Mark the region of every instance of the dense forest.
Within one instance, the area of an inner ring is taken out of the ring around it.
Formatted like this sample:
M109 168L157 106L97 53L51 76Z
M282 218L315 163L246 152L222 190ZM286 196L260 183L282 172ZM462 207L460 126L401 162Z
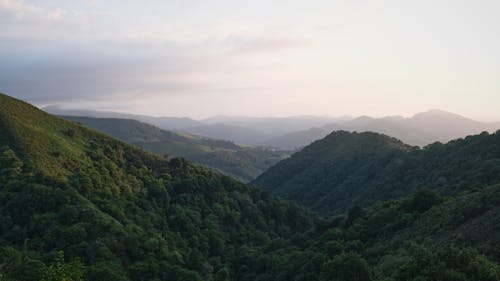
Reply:
M365 207L383 201L408 195L421 187L431 189L442 195L453 195L472 188L500 183L500 132L493 134L484 133L452 141L446 144L435 143L422 148L409 146L394 138L372 132L358 133L340 131L332 133L322 140L317 141L274 166L256 179L252 184L298 203L322 214L340 214L355 206Z
M286 281L333 280L469 280L500 281L499 217L500 187L493 184L498 166L492 163L491 180L465 183L456 191L445 195L438 189L416 189L404 197L375 204L370 207L352 207L344 214L329 218L322 218L265 191L247 186L229 177L178 158L169 159L155 155L74 123L51 116L23 102L0 94L0 280L73 280L190 280ZM414 149L391 139L395 150L409 153ZM460 153L461 146L452 146L444 150Z
M131 144L138 146L157 154L172 157L182 157L204 166L224 173L242 181L247 182L253 180L264 171L281 160L289 156L288 152L236 144L232 142L201 137L178 132L167 131L154 126L131 119L109 118L99 118L75 116L61 116L65 119L80 123L85 126L99 131Z

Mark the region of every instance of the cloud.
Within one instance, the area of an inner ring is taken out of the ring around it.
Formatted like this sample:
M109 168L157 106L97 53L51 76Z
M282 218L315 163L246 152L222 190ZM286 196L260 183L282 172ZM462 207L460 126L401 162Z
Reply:
M28 37L39 36L39 31L50 32L50 28L54 27L55 22L59 21L66 13L66 11L59 9L46 9L39 6L28 4L21 0L0 0L0 13L1 17L0 34L4 36L14 36L19 37L23 36Z
M90 45L81 45L77 42L54 42L38 39L12 39L0 41L0 91L12 94L36 103L64 103L85 101L120 100L174 96L199 95L204 93L223 92L231 91L236 92L247 91L250 87L260 87L242 80L238 75L246 69L237 61L228 59L226 55L196 44L182 44L170 41L110 40L101 42L97 41Z
M297 38L280 36L266 36L254 37L234 34L230 34L222 43L232 53L238 54L245 53L266 53L287 50L293 48L303 47L308 45L308 41L303 38Z
M273 36L269 33L233 22L212 22L205 25L196 24L147 30L118 30L112 16L59 8L43 8L18 0L0 0L0 49L0 90L37 103L64 103L85 101L120 100L174 96L198 95L228 92L239 93L262 88L262 84L254 78L255 62L247 60L250 55L274 55L278 52L306 45L306 41L293 36Z
M101 12L92 12L75 8L50 7L33 4L29 4L22 0L0 0L0 36L10 38L20 38L31 39L50 40L64 43L66 40L91 40L107 38L115 34L120 34L121 27L116 21L112 14ZM44 4L41 1L36 3Z

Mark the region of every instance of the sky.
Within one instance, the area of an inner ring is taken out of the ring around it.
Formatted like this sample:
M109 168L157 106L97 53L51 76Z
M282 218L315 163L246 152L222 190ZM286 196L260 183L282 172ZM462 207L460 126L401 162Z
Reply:
M500 1L496 0L324 0L295 1L291 0L198 0L107 0L0 0L0 91L40 106L59 105L65 108L108 110L163 116L184 116L202 118L214 115L264 116L319 115L333 116L350 115L398 115L409 116L417 112L438 108L481 120L500 120Z

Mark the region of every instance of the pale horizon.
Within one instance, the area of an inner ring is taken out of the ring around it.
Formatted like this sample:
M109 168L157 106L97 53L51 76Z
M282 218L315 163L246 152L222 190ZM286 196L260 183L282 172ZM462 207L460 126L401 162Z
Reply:
M60 110L71 111L91 111L113 113L124 114L141 115L155 117L159 118L162 117L187 118L199 121L202 121L207 119L220 117L227 118L297 118L301 117L322 118L344 118L353 119L366 116L367 117L375 118L394 117L401 117L407 119L411 118L417 114L435 111L440 111L458 115L473 120L482 122L495 123L500 122L500 119L476 118L455 112L450 111L437 108L432 108L425 110L423 110L408 114L395 114L379 115L357 114L313 114L315 113L307 114L283 115L270 114L256 115L236 115L218 114L203 116L172 115L164 114L152 114L145 112L124 111L108 109L92 109L80 107L66 107L55 104L33 104L38 108L43 110L46 108L56 108Z

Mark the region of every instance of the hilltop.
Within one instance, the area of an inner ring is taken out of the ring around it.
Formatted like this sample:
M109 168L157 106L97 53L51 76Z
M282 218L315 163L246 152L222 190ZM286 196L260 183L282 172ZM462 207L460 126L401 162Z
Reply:
M372 132L358 133L340 131L332 133L323 139L315 142L272 167L251 183L323 214L331 214L342 213L355 206L369 206L377 202L405 196L419 188L429 188L445 195L452 195L471 187L500 183L500 132L492 134L485 133L452 141L446 144L435 143L423 148L409 146L394 138Z

